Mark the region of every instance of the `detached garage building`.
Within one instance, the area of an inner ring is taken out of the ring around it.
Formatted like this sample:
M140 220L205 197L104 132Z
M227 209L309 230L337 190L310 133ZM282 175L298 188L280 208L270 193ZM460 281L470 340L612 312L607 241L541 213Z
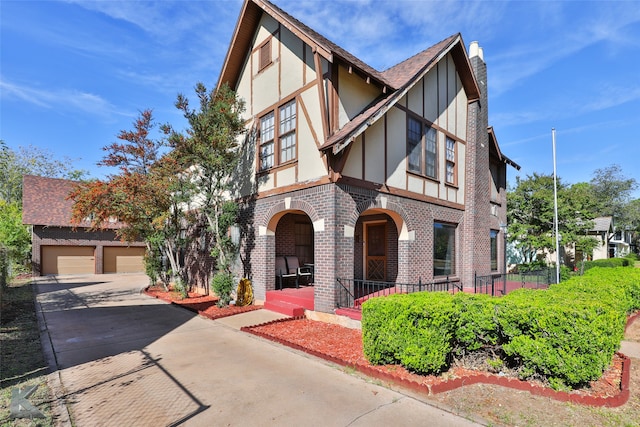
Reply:
M104 231L88 231L89 223L82 223L75 228L71 222L72 201L66 199L74 185L74 181L25 175L23 179L23 223L32 225L32 259L34 275L83 274L126 273L144 272L143 260L145 252L145 246L143 242L128 243L119 241L114 231L123 225L116 222L107 224Z

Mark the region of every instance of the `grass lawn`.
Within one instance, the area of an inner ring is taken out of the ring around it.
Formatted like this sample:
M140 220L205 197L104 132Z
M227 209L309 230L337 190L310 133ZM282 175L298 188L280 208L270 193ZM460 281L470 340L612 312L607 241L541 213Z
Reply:
M50 406L52 400L50 391L47 382L48 367L44 361L34 303L34 294L29 279L11 281L8 287L3 289L0 295L0 426L53 426L54 422ZM16 388L24 389L34 385L38 386L35 392L27 399L47 417L43 419L13 419L9 409L11 401L12 390Z

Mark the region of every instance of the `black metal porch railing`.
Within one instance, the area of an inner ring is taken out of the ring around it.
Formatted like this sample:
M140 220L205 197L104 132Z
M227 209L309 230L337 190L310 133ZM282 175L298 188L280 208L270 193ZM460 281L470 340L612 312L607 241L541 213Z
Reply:
M361 279L337 279L337 304L339 308L352 308L360 304L370 297L384 296L399 293L431 292L440 291L445 291L450 292L461 291L462 287L459 281L450 280L448 276L445 280L436 281L423 283L420 279L417 284L407 284L392 282L373 281Z

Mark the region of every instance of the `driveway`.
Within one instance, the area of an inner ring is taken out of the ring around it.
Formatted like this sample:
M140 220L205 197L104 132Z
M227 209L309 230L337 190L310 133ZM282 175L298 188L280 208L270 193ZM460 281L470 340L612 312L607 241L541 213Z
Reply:
M45 351L53 371L54 393L66 407L75 426L169 426L174 425L213 426L270 426L274 425L337 426L414 426L418 425L459 426L476 424L414 398L364 380L324 361L239 331L238 327L278 318L277 314L262 310L215 321L209 320L142 294L147 278L143 275L48 276L37 279L37 301Z

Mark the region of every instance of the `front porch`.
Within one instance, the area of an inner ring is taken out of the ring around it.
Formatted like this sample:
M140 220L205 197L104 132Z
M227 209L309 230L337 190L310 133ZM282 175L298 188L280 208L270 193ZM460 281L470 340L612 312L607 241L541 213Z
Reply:
M303 317L305 310L314 310L314 286L302 286L299 288L285 288L281 290L272 290L266 292L266 298L264 304L264 308L272 311L294 317Z

